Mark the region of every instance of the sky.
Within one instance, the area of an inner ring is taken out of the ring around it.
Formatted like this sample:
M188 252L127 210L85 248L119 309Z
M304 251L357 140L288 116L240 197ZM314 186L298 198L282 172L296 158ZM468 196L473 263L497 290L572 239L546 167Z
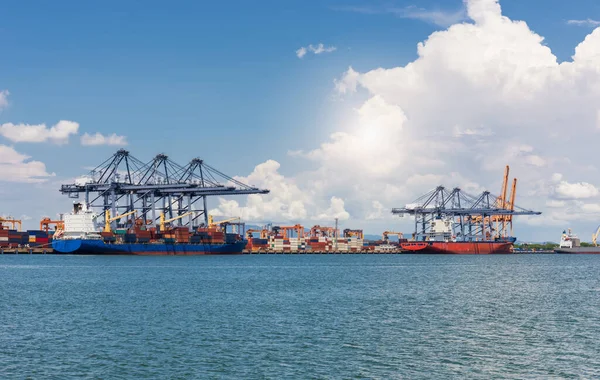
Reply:
M515 233L522 241L558 240L563 229L571 227L585 240L600 222L600 183L594 154L600 128L600 2L589 0L537 0L361 1L357 0L224 2L160 1L51 2L7 0L0 10L0 44L4 52L0 67L0 214L24 219L24 228L36 228L40 218L68 211L72 200L59 193L60 184L69 183L123 148L144 162L160 152L183 164L195 157L252 185L272 190L269 195L210 200L211 213L217 216L240 216L249 223L275 222L329 225L338 217L342 228L361 228L374 235L386 230L412 231L411 221L391 216L391 207L401 207L440 184L476 193L485 189L499 194L505 164L511 165L511 176L518 177L517 205L542 212L541 216L516 218Z

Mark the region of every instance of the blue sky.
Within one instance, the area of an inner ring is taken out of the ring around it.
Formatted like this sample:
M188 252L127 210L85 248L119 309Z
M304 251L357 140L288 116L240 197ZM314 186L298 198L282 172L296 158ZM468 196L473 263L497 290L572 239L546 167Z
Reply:
M182 163L197 155L231 175L248 175L257 164L272 158L281 164L280 173L290 176L307 166L317 165L286 154L291 150L309 150L319 146L364 98L338 99L333 92L335 82L350 66L359 72L405 65L417 57L416 46L434 31L446 29L423 16L435 11L450 15L463 9L462 1L276 1L166 2L160 1L50 2L26 1L4 1L0 14L0 44L4 52L0 65L0 90L9 90L8 105L0 114L0 123L54 124L60 120L77 121L81 132L125 135L129 149L139 159L147 160L162 151ZM516 20L526 20L531 29L545 37L545 43L561 61L569 60L576 46L593 29L566 23L571 19L600 19L600 2L589 0L564 1L554 0L505 0L501 2L504 15ZM47 171L56 173L59 179L85 174L84 167L99 163L119 148L115 146L80 146L79 136L71 136L69 144L60 146L50 143L4 143L46 164ZM337 47L332 53L308 54L300 60L295 53L298 48L319 43ZM38 218L35 208L22 213ZM422 9L421 16L414 16L414 9ZM14 216L19 212L4 204Z

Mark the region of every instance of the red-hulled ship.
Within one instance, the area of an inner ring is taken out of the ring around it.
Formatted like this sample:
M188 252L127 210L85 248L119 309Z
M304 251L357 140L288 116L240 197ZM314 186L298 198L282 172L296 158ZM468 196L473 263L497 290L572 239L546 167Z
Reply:
M493 196L489 191L485 191L476 197L463 192L460 188L454 188L450 191L440 186L402 208L392 208L392 213L401 216L410 215L415 217L415 228L412 240L400 244L401 248L407 253L462 254L509 254L513 252L513 245L516 239L513 235L513 217L519 215L538 215L542 213L524 209L515 205L517 178L513 179L511 194L507 196L509 172L509 166L506 165L503 184L500 196Z
M409 242L401 243L401 248L407 252L405 253L419 253L442 254L508 254L512 253L513 242L502 242L481 241L469 242L456 242L434 241L430 241L428 242Z

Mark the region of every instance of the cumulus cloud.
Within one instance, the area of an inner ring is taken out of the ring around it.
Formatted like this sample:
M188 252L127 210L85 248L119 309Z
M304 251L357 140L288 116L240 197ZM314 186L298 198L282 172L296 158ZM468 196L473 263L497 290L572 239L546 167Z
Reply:
M78 134L79 124L75 122L66 120L61 120L56 124L49 128L44 124L31 125L27 124L19 124L7 123L0 125L0 135L13 142L17 142L40 143L49 141L59 145L68 143L70 135Z
M290 146L291 158L310 168L282 181L296 185L299 200L306 193L310 199L302 201L309 220L331 206L320 202L329 202L333 196L343 200L353 222L377 232L389 227L409 231L413 228L411 221L398 219L391 227L388 220L377 219L379 214L374 202L391 207L407 204L437 185L458 186L473 194L485 189L499 194L504 166L511 165L511 176L519 177L516 204L531 209L542 211L543 215L516 219L515 234L533 233L556 239L551 231L540 228L545 224L588 223L589 219L578 221L578 213L591 210L598 201L597 169L590 167L589 153L595 151L598 133L600 94L600 28L593 31L575 48L575 53L570 61L560 63L540 35L531 30L525 21L514 21L503 15L498 0L468 0L465 5L470 22L454 24L445 30L435 32L416 46L417 58L406 64L361 72L351 67L335 81L336 92L350 103L361 102L355 108L347 107L350 122L335 126L334 131L317 146ZM278 197L283 205L293 198ZM277 197L278 189L268 196ZM568 180L558 173L568 173Z
M376 200L372 201L372 212L368 213L365 219L370 220L383 219L385 214L390 211L385 209L382 203Z
M596 197L599 193L598 189L593 185L589 183L584 182L576 183L569 183L565 181L561 181L556 187L555 189L557 197L565 199L582 199Z
M45 164L39 161L30 160L31 157L18 152L12 147L4 145L0 145L0 180L6 182L37 183L46 181L48 177L55 176L55 174L47 172Z
M589 19L584 19L578 20L574 19L570 20L567 21L567 24L572 25L588 27L596 27L600 26L600 21L595 20L588 18Z
M235 179L260 188L266 188L270 190L270 194L264 195L248 195L245 205L240 205L237 200L233 200L221 197L218 206L209 212L216 216L238 216L245 220L256 221L264 221L279 220L291 221L304 219L308 216L306 205L311 203L310 195L304 192L296 185L295 180L287 178L278 172L280 165L277 161L269 160L256 166L252 173L246 177L236 177Z
M315 220L331 221L336 218L342 221L348 220L350 218L350 214L345 210L345 203L343 199L333 196L330 200L330 205L328 209L312 218Z
M0 92L0 110L8 106L8 101L9 91L7 90L3 90L1 91Z
M127 145L126 137L118 135L114 133L110 135L105 136L100 133L96 133L92 135L85 132L81 137L81 144L86 146L105 145L118 146L122 146Z
M312 45L312 44L306 47L301 47L295 51L298 58L302 58L309 52L316 54L329 53L335 51L337 48L333 46L328 47L323 44L324 43L320 43L315 46Z

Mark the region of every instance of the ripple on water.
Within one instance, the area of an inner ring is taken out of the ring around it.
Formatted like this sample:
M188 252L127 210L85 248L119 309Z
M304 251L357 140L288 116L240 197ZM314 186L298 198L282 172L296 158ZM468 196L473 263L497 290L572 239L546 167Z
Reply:
M119 379L140 378L410 378L516 378L600 378L600 360L597 349L600 336L600 256L521 255L517 256L417 256L412 255L179 257L21 256L3 255L0 260L0 378L86 377Z

